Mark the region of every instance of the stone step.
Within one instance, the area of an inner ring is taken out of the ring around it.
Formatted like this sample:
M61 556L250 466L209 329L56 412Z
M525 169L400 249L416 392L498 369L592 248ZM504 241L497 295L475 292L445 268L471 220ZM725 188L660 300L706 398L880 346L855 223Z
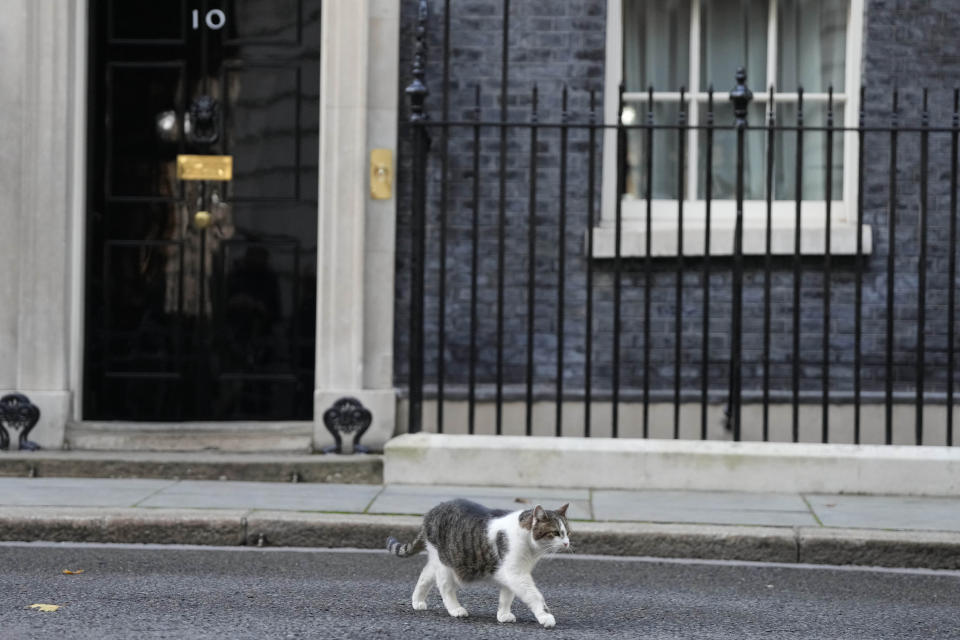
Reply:
M98 478L142 478L323 483L363 484L383 484L383 456L372 454L342 455L331 454L239 453L207 452L57 451L41 450L34 452L18 451L0 452L0 477L75 477Z
M65 434L66 446L72 450L119 451L148 451L266 453L311 453L314 424L308 421L288 422L254 421L240 422L171 422L84 421L67 423Z

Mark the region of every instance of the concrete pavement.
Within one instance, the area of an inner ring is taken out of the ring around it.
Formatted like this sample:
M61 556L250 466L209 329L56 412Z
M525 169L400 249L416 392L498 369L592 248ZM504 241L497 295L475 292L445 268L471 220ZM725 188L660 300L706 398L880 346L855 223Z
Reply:
M941 568L960 569L960 498L642 490L556 489L518 487L448 486L81 478L0 478L0 540L35 540L379 548L387 535L414 536L421 515L436 503L461 496L498 508L523 509L539 503L552 508L569 501L576 549L581 553Z

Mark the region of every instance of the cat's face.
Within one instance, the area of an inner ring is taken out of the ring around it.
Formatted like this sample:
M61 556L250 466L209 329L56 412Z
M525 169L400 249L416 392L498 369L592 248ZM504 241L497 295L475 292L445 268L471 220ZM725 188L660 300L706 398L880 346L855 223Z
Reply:
M565 551L570 548L569 525L565 514L569 504L565 504L557 510L545 510L539 504L535 507L527 518L521 520L521 525L530 530L530 534L535 545L545 552Z

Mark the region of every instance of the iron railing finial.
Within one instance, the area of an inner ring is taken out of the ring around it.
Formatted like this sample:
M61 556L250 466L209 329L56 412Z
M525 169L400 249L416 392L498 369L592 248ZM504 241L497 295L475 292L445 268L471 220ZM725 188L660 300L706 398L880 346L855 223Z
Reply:
M410 102L411 111L410 116L410 121L417 121L425 119L424 105L429 92L425 83L426 47L426 34L428 14L428 7L427 0L420 0L418 8L418 14L416 32L416 43L414 51L412 70L413 79L409 85L405 88L405 92Z
M746 126L748 106L754 96L746 84L747 76L745 68L739 67L736 72L736 85L730 92L729 97L734 106L734 112L737 127Z

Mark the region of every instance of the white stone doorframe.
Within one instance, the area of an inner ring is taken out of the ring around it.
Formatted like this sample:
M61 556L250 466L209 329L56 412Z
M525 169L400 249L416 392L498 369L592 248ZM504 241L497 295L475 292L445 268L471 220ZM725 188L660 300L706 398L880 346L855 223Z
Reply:
M5 62L0 84L0 207L0 306L0 393L21 390L42 408L42 419L30 437L46 448L62 448L67 423L82 419L83 328L86 198L88 0L8 0L0 22L0 54ZM326 0L322 15L317 337L314 431L313 445L318 449L333 442L322 423L322 413L343 395L357 398L374 414L363 444L379 448L395 432L396 396L393 386L393 319L395 199L373 201L368 194L369 151L375 147L395 150L397 138L398 64L400 8L398 0Z
M396 149L398 120L398 67L400 4L398 0L326 0L322 20L318 272L316 383L314 410L314 448L321 448L334 442L322 422L323 413L342 397L354 397L373 413L373 421L362 442L379 449L395 432L397 398L393 383L394 258L396 202L396 180L393 199L371 200L368 182L370 149L379 148Z
M41 410L41 419L30 438L45 448L62 447L66 422L76 413L81 355L83 286L82 282L85 178L87 0L7 0L0 18L0 115L0 246L0 395L16 390L25 393Z

